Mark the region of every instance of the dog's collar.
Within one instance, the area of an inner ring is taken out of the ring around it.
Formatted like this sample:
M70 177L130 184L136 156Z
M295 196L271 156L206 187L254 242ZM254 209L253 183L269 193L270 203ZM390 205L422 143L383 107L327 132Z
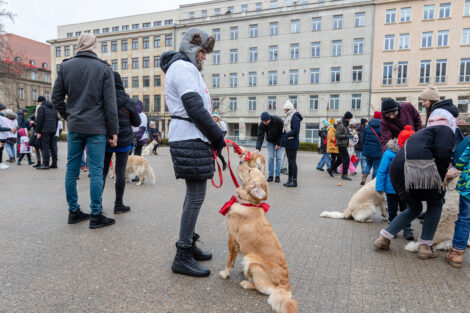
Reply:
M235 196L232 196L230 200L224 204L222 208L220 209L219 213L223 215L224 216L228 213L231 207L234 203L238 203L244 206L251 207L257 207L262 208L265 213L267 213L271 206L266 203L262 203L258 205L251 204L239 203L239 202Z
M244 161L248 161L250 159L251 155L250 151L247 151L246 154Z

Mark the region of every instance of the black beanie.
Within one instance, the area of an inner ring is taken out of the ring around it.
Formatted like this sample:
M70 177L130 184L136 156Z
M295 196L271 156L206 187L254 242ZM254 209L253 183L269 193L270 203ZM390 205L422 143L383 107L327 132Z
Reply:
M351 112L347 111L344 115L344 119L348 120L353 118L353 114Z
M37 102L44 102L46 100L43 96L39 96L37 100Z
M114 71L113 73L114 75L115 89L120 90L124 90L124 88L122 80L120 74L118 72Z
M386 98L388 99L383 100L381 107L381 112L384 113L388 113L396 111L400 110L399 109L399 105L396 101L391 98Z
M361 125L365 125L367 123L367 119L363 118L361 118L361 122L360 123Z

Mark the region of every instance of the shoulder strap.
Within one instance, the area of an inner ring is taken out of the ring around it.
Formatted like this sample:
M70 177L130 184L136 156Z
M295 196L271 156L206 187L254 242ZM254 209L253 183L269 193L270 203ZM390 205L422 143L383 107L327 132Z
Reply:
M406 140L404 147L404 148L405 162L407 159L407 155L406 148L407 142Z
M371 130L373 131L377 138L378 138L379 142L381 142L381 139L376 132L372 126L370 126Z

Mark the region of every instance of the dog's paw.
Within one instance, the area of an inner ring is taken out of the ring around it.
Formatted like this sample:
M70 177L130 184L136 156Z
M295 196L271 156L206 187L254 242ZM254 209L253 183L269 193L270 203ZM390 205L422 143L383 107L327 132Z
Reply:
M142 185L142 182L140 181L135 185L138 186Z
M241 287L248 290L251 289L256 289L255 285L251 282L247 280L243 280L245 281L240 282Z
M220 271L219 274L223 279L225 279L229 278L230 272L229 270L222 270L224 271Z

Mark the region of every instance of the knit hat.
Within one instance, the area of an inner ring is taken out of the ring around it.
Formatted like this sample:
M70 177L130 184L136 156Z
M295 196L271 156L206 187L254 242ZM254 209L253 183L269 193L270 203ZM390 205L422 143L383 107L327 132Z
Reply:
M373 117L374 118L382 119L382 112L378 111L375 111Z
M28 109L24 108L23 108L20 110L24 113L28 113Z
M263 112L261 115L261 121L267 121L271 120L271 115L267 112Z
M135 100L136 107L139 114L143 112L143 104L140 100L136 99L138 100Z
M290 110L294 109L294 106L290 100L288 100L290 99L286 100L285 104L284 102L283 110Z
M26 129L24 128L20 128L18 131L18 133L20 136L21 137L27 136L26 133Z
M90 52L96 54L94 55L98 55L98 51L97 47L96 38L93 34L87 33L83 33L85 34L81 34L78 40L77 47L77 53L82 52Z
M124 88L122 80L120 74L117 72L115 71L113 72L114 76L115 89L118 90L124 90Z
M213 118L215 116L220 119L220 114L216 111L215 110L212 114Z
M179 47L179 51L187 56L193 64L201 70L198 65L196 60L196 56L199 51L203 49L208 53L212 53L215 45L215 40L213 36L209 36L204 30L197 28L193 28L186 32L182 39Z
M415 133L410 125L406 125L404 129L404 130L401 131L398 136L398 144L400 148L404 145L407 140Z
M43 96L39 96L37 100L37 102L44 102L46 100Z
M420 97L422 100L426 100L439 101L440 99L439 93L436 87L434 86L429 86L421 93Z
M353 118L353 114L351 112L347 111L344 115L343 118L346 120L348 120Z
M324 127L328 127L330 124L331 123L326 120L323 120L322 123Z
M367 119L363 118L361 118L361 120L360 124L363 125L364 125L368 122Z
M381 111L383 114L392 112L400 110L399 109L399 105L396 101L391 98L386 98L382 103L381 107Z
M0 103L0 111L5 110L7 109L6 105Z

